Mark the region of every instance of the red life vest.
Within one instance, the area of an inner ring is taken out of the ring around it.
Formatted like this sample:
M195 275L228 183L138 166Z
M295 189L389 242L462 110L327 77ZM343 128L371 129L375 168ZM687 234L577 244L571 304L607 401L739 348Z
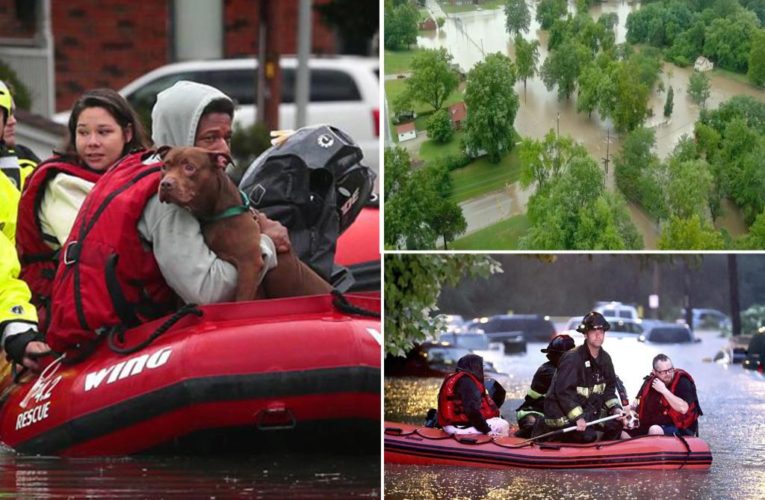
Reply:
M697 401L688 402L689 407L687 412L683 414L672 408L664 396L655 391L652 391L652 383L656 375L650 375L645 381L638 394L640 403L638 409L638 417L641 422L650 422L656 420L649 417L649 412L658 407L653 401L659 399L660 414L670 417L674 425L678 429L688 429L693 425L701 414L699 406ZM674 394L680 379L683 377L690 381L695 390L695 383L690 375L686 371L676 368L674 377L669 386L669 390Z
M462 402L456 394L455 389L457 383L462 377L467 376L476 386L481 394L481 405L480 412L484 419L488 419L500 416L500 412L496 405L489 396L483 383L476 377L470 373L464 371L460 371L450 375L445 379L439 392L438 401L438 422L441 427L448 425L469 425L469 420L467 415L463 412Z
M46 241L42 228L39 215L40 206L49 182L60 172L95 183L103 174L80 165L64 162L57 158L40 165L26 181L19 205L16 238L16 246L21 266L20 278L27 283L32 293L32 303L38 308L39 328L44 334L49 320L47 313L58 260L58 251L52 249ZM61 242L51 241L57 245Z
M71 352L76 357L88 352L101 335L116 327L128 328L171 312L177 304L177 298L164 279L152 252L141 240L137 226L148 200L156 194L160 179L160 164L143 165L141 152L128 156L104 174L88 196L79 212L69 237L61 250L60 261L53 285L53 297L51 321L46 337L50 346L57 352Z

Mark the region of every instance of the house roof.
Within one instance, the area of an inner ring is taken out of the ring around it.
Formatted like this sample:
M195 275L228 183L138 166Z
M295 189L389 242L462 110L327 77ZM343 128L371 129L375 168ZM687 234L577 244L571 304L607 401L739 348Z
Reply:
M459 102L454 104L449 107L449 112L450 118L453 123L461 121L465 119L466 115L466 106L464 102Z
M409 122L400 125L396 127L396 131L398 135L399 134L416 131L415 124L415 122Z

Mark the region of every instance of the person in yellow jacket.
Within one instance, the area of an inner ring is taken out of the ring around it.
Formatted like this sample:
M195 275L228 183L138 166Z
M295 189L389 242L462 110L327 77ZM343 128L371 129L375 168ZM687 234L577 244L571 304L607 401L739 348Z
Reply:
M5 175L0 175L0 332L2 345L8 357L17 363L33 370L39 370L37 358L51 350L37 331L37 316L36 309L30 302L31 293L25 282L19 279L20 266L15 248L15 235L18 205L20 194L15 184ZM0 358L0 374L6 374L11 367L5 359ZM0 113L0 138L5 127L6 117L4 113Z
M41 161L29 148L16 143L15 131L16 119L14 115L15 105L12 94L6 84L0 79L0 113L3 117L5 124L4 131L0 135L0 171L7 176L16 187L18 191L22 190L25 180Z

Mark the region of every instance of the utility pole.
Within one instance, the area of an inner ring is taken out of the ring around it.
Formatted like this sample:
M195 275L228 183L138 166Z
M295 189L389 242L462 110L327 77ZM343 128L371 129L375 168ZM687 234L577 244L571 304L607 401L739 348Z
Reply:
M269 130L279 130L279 105L281 101L281 74L279 58L281 50L279 43L280 16L278 11L280 2L272 2L268 0L260 0L258 4L259 22L258 34L259 46L259 51L257 77L257 121L264 123Z
M295 129L301 128L307 124L307 108L309 100L309 85L310 79L309 60L311 48L311 8L312 0L299 0L299 10L298 37L297 41L298 51L298 66L296 76L296 86L295 97L297 109L296 110Z
M736 254L730 254L727 256L728 264L729 285L730 305L730 311L732 335L741 335L740 305L738 290L738 281L737 258Z
M604 163L605 173L608 174L609 170L609 164L610 158L609 160L610 142L610 128L608 128L607 137L607 151L606 155L603 159Z

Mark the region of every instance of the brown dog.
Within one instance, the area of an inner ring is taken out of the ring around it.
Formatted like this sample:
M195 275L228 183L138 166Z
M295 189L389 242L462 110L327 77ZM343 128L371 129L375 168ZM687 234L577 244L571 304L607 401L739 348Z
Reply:
M173 203L187 209L200 221L205 242L218 257L231 263L237 268L238 278L235 301L252 300L256 296L258 280L263 264L260 246L260 227L244 202L242 194L223 170L232 159L224 153L212 152L196 147L174 147L164 146L157 151L164 162L158 193L160 202Z

